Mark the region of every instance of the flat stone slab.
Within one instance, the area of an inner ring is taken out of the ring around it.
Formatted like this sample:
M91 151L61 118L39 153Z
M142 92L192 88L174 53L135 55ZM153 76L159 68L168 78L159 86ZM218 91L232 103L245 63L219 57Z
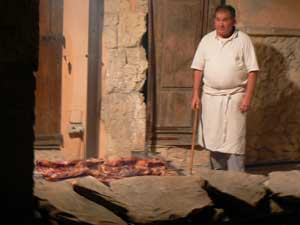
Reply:
M74 191L84 197L108 209L127 221L129 220L127 214L128 210L128 206L125 203L118 200L117 197L108 186L99 181L95 178L91 176L86 176L88 177L77 178L72 182L73 188Z
M50 182L43 179L35 179L34 195L43 202L43 207L49 208L48 209L52 219L59 221L69 221L70 224L81 224L104 225L127 225L127 223L108 209L85 198L76 193L73 189L71 182L74 182L74 180L67 180L54 182Z
M113 199L113 203L124 211L119 215L124 218L123 212L126 213L128 221L137 224L156 224L172 222L196 215L200 218L202 213L207 215L207 210L212 208L212 202L203 187L205 183L203 179L199 177L169 176L140 176L121 179L111 182L110 187L111 194L100 182L82 179L74 184L74 189L87 197L87 190L90 190L89 199L95 199L95 201L104 203L105 205L107 199ZM116 208L111 209L112 206L104 205L112 210L116 210Z
M290 171L278 171L269 173L269 178L265 183L266 187L272 191L272 193L279 197L291 197L298 198L300 201L300 171L298 170L294 170Z
M214 170L203 168L199 170L199 176L204 178L208 182L208 186L212 188L220 193L223 193L245 203L250 206L255 207L259 204L262 199L266 196L267 192L265 188L264 183L268 178L263 175L255 175L241 172L229 171Z
M298 170L293 170L291 171L278 171L269 173L269 178L270 179L265 182L265 186L272 192L272 196L271 196L275 203L281 207L282 208L288 210L299 210L300 206L300 171Z
M201 177L207 181L207 184L205 188L213 202L215 207L223 209L225 218L235 224L257 224L255 223L270 215L269 203L267 197L268 193L263 183L267 180L267 177L262 175L255 175L242 172L231 171L213 170L204 168L200 168L197 175Z

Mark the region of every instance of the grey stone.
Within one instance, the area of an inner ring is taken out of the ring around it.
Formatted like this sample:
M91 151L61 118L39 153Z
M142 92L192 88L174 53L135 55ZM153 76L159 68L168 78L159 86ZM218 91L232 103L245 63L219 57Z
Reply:
M293 170L291 171L278 171L269 173L269 178L265 183L266 187L270 189L272 193L279 197L292 197L299 198L300 201L300 171L298 170Z
M208 186L220 193L223 193L245 203L250 206L255 207L263 200L267 193L265 188L264 183L267 179L267 177L262 175L255 175L242 172L230 171L218 171L205 168L201 168L199 171L199 176L203 177L204 179L208 181Z
M269 173L269 178L270 179L265 182L265 186L272 192L272 199L277 206L276 208L272 207L278 211L282 208L288 210L298 210L300 207L300 171L298 170L293 170L291 171L278 171Z
M148 64L146 58L146 54L145 49L141 47L136 47L138 48L127 48L126 50L127 56L127 60L128 64L134 65L138 66L138 72L140 73L144 73L148 67Z
M113 68L117 68L117 70L119 70L124 66L127 64L126 59L126 49L121 48L119 49L115 49L109 50L109 70L112 70Z
M113 156L118 157L123 157L130 156L132 150L144 149L145 141L145 120L146 114L144 100L141 94L137 93L124 94L112 93L103 98L102 105L102 111L103 109L102 118L104 123L107 130L107 146L106 150L107 154L107 157Z
M104 0L104 11L105 15L107 13L118 13L120 10L120 5L121 1L124 1L122 0Z
M109 49L112 49L117 48L118 44L117 37L117 27L115 26L104 26L103 30L103 34L104 46Z
M135 47L139 45L141 41L141 39L143 35L146 31L146 14L145 10L141 11L132 10L130 5L128 1L121 1L121 6L119 6L123 9L121 10L119 16L118 33L119 47Z
M117 25L119 21L118 14L116 13L105 13L105 17L103 18L104 20L104 26L108 26Z
M145 57L145 51L141 48L134 48L137 50L119 49L110 49L109 54L110 59L109 62L107 74L105 76L105 89L108 94L113 93L126 93L137 92L141 90L143 86L145 79L146 74L147 64Z
M205 191L202 188L204 184L204 180L199 177L167 176L162 177L158 176L143 176L139 177L131 177L118 180L111 182L110 189L112 192L112 198L116 200L118 207L120 202L122 207L126 206L128 219L131 222L137 224L153 224L166 222L170 222L183 219L191 216L200 215L207 216L207 210L212 208L212 202ZM98 197L101 196L105 199L105 194L101 194L104 188L100 185L88 183L78 183L74 185L78 185L82 186L86 189L90 189L92 194ZM123 216L122 211L120 216Z
M50 182L43 179L35 179L34 196L41 200L41 207L47 210L52 220L68 222L74 224L80 224L105 225L126 225L127 223L108 209L85 198L74 192L71 182L77 181L73 179L62 181L54 182Z
M118 201L115 195L110 189L108 186L99 181L96 178L89 176L78 179L76 179L72 184L75 192L96 203L103 206L118 215L122 218L128 221L127 216L127 205L126 205L122 202Z
M104 47L102 52L104 56L104 60L102 78L102 99L101 118L104 142L106 146L107 157L130 156L132 150L143 150L145 146L146 115L146 110L142 91L146 77L146 71L148 67L145 50L142 46L141 40L146 31L146 16L148 9L148 1L144 0L133 1L117 0L104 0L104 22L103 39Z
M249 224L256 224L256 222L270 215L270 208L268 200L268 193L263 184L267 179L267 177L262 175L254 175L241 172L231 171L219 171L203 168L199 169L199 175L204 178L207 182L205 189L213 201L216 208L224 209L221 219L229 220L237 224L242 224L251 221Z

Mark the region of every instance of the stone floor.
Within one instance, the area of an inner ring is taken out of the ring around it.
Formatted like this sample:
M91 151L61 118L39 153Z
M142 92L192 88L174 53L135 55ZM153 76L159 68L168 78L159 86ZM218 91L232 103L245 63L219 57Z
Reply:
M52 150L35 150L34 152L35 160L39 160L44 159L52 161L58 161L63 160L65 159L60 150L52 149L54 150L50 149Z
M183 174L188 175L190 174L191 152L192 151L188 148L182 147L161 147L156 149L156 151L159 156L168 161L177 169L181 171ZM194 155L192 171L193 174L197 173L197 169L205 167L208 168L209 166L209 152L205 150L198 150L194 149Z
M162 158L167 159L165 160L170 160L171 164L175 166L178 169L182 170L184 174L189 175L190 171L189 167L191 158L189 153L191 152L189 148L177 147L161 147L156 150ZM245 170L247 173L258 174L262 174L266 175L270 172L277 171L300 170L300 163L273 163L275 164L256 165L246 166ZM197 175L197 170L204 167L209 168L209 151L201 149L195 149L195 153L193 162L193 166L192 173Z

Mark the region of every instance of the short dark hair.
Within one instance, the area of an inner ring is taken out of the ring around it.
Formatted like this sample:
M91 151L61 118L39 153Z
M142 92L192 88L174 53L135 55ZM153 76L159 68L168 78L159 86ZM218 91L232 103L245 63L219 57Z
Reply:
M236 12L234 7L230 5L229 5L224 4L217 6L215 10L215 14L216 16L217 12L224 11L229 12L232 18L235 18L236 16Z

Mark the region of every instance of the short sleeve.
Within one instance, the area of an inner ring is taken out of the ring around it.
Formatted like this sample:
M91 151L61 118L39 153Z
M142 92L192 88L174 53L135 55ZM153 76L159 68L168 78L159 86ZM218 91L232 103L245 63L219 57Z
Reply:
M198 46L192 62L191 68L193 69L200 70L204 70L205 61L204 40L205 39L202 39L199 44Z
M246 68L246 69L248 73L252 71L259 71L259 67L257 61L257 59L254 47L252 42L249 36L246 36L244 51L244 61Z

